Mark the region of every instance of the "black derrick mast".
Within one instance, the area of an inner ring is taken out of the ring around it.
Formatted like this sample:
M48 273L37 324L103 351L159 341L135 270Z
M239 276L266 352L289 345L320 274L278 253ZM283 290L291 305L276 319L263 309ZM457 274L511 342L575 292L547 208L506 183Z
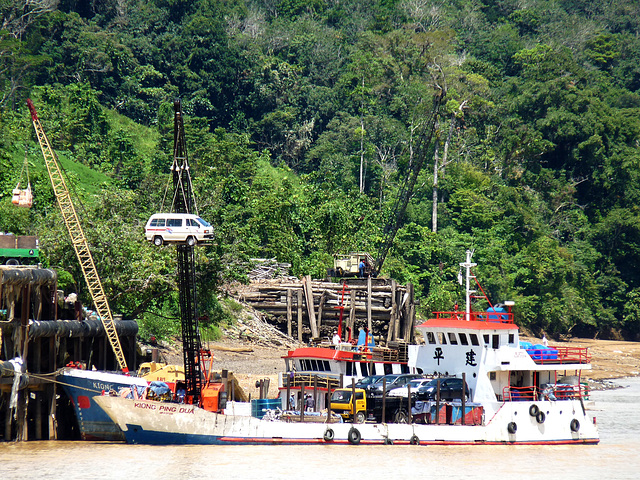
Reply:
M177 259L179 294L179 302L183 343L183 352L186 389L186 395L193 403L199 402L202 389L201 348L198 319L194 246L181 243L177 245ZM174 192L173 205L175 213L194 213L194 199L188 160L181 104L177 99L174 103L174 145L172 171Z
M416 151L415 162L410 165L405 178L383 231L383 238L380 244L373 268L372 275L377 276L380 272L387 255L393 243L398 230L403 222L405 212L409 202L413 194L414 187L421 170L428 155L436 128L440 106L445 96L445 90L441 88L434 98L434 103L429 117L424 125L415 150Z

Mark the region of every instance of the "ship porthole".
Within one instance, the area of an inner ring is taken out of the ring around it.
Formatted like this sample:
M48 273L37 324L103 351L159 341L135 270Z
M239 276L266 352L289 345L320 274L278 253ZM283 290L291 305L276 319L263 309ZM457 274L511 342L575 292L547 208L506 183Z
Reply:
M357 445L359 444L361 439L361 435L358 429L357 429L353 427L349 430L348 435L348 441L353 445Z
M540 411L537 405L534 404L530 406L529 411L530 416L534 417L538 417L537 416Z
M573 419L570 423L570 428L572 432L578 432L580 428L580 424L578 420L577 419Z
M324 432L324 437L323 435L324 440L328 442L333 440L334 438L334 431L330 428Z
M508 432L511 434L515 434L517 430L517 424L514 422L510 422L507 427Z
M419 437L416 435L412 435L410 439L410 444L413 445L419 445L420 441L419 442Z
M536 416L536 421L540 424L544 423L546 417L544 412L541 411L540 410Z

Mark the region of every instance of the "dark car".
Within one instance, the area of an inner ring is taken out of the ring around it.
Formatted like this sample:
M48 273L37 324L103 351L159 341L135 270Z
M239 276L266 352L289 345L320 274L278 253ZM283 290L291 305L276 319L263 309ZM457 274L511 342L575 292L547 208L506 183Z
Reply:
M383 375L373 375L362 378L355 383L356 388L364 389L365 391L369 392L373 386L377 381L383 377Z
M437 382L440 381L440 399L445 400L462 399L462 385L463 383L461 378L450 377L448 378L433 379L426 385L418 389L416 393L416 398L420 400L435 400L437 395ZM469 399L470 393L467 385L465 383L465 399Z
M403 387L407 385L412 379L422 378L422 375L416 374L389 374L378 379L371 389L371 393L378 395L381 395L383 392L383 379L386 379L386 391L388 392L393 389Z

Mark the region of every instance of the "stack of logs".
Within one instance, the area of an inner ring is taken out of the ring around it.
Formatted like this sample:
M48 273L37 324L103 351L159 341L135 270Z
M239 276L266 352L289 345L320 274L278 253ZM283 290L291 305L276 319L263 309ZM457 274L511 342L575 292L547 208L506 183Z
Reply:
M314 280L307 276L300 280L278 279L258 281L245 286L236 287L231 293L240 300L269 315L270 319L290 336L297 334L298 340L302 342L331 340L333 331L337 329L342 315L343 321L342 340L348 340L348 331L352 332L352 338L357 339L359 328L366 329L373 334L377 344L401 341L410 343L414 340L415 302L413 284L402 286L392 279L374 278L347 279L342 283Z

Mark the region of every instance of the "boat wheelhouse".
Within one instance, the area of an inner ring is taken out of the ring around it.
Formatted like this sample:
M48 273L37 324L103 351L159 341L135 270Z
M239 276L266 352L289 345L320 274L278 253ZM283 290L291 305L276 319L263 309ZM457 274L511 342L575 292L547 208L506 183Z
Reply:
M289 351L284 358L286 371L279 373L278 383L279 393L283 403L291 408L298 408L305 395L310 394L314 397L316 409L321 410L327 408L330 396L329 389L334 390L351 384L371 375L379 375L412 373L407 361L407 343L394 344L393 348L381 348L372 346L354 345L349 342L342 342L336 345L329 344L312 347L304 347Z

